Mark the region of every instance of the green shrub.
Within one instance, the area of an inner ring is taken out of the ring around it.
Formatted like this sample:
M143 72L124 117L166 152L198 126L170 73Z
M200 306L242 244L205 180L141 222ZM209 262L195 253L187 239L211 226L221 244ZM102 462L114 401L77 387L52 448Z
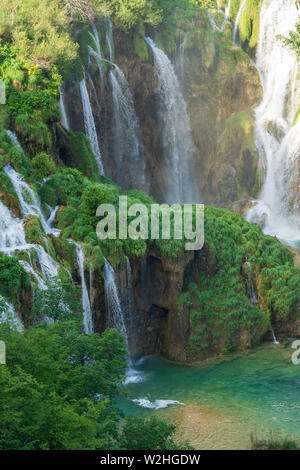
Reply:
M56 173L56 166L54 162L50 156L46 153L42 152L38 154L32 159L31 163L34 173L35 176L38 181L42 181L45 178Z
M23 288L30 286L30 281L28 276L26 272L19 262L16 257L9 257L1 253L0 254L0 294L4 297L9 299L14 305Z

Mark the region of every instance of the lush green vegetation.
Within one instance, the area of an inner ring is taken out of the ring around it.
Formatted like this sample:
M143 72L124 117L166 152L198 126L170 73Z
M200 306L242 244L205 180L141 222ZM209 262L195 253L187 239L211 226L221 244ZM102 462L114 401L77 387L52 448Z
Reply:
M7 365L1 366L0 383L0 450L30 450L131 449L170 449L187 448L186 444L176 445L172 439L175 427L156 420L125 419L115 405L115 397L123 391L121 385L124 375L126 362L123 337L115 330L108 329L101 336L97 334L86 335L82 333L81 326L74 317L67 320L56 322L51 327L41 323L22 332L13 331L5 324L0 325L0 337L7 345Z
M300 298L300 270L294 267L292 257L288 250L271 237L263 235L261 230L257 225L249 224L241 217L226 210L206 207L205 236L207 263L208 268L201 273L198 282L190 285L187 292L181 295L178 302L189 306L193 329L193 333L190 339L191 352L197 355L198 350L210 351L222 345L224 352L231 351L240 345L240 335L247 330L246 344L250 347L257 342L262 332L270 329L270 320L292 320L297 314ZM247 291L249 282L253 283L257 299L256 305L251 305Z

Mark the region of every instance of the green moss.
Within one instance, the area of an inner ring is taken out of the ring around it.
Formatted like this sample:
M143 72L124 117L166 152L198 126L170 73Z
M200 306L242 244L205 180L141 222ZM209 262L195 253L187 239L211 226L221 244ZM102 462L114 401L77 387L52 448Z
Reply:
M62 237L58 238L53 236L52 241L56 255L56 258L61 265L70 273L74 275L77 268L76 252L76 248L74 244L69 242L66 238ZM65 276L65 273L62 274Z
M248 41L251 48L256 47L259 35L260 17L260 11L262 0L247 0L239 21L239 27L240 37L242 42Z
M79 132L78 133L68 132L68 137L70 148L65 151L62 157L64 162L71 167L76 168L80 171L92 181L99 182L100 180L100 176L99 171L95 157L92 151L91 145L88 139L83 133Z

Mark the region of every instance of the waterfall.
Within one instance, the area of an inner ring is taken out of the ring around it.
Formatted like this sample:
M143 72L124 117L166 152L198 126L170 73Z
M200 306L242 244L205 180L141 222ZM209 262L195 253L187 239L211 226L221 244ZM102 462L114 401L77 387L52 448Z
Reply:
M221 31L221 29L217 26L214 15L209 11L207 9L207 14L211 25L212 31L219 30L217 31Z
M31 249L35 250L37 254L42 275L44 279L50 279L57 276L58 272L56 262L45 251L41 245L27 243L23 225L23 221L16 218L12 215L7 207L0 201L0 250L9 256L13 255L17 251L25 251L30 252ZM26 262L20 262L29 274L33 274L33 267ZM34 276L40 285L43 283L35 272Z
M32 189L27 183L23 181L23 177L18 173L9 165L4 167L4 170L11 182L18 197L22 211L23 216L30 215L35 215L39 217L41 223L44 230L46 234L52 234L58 237L60 231L52 228L50 224L46 220L41 209L40 204L35 193Z
M253 282L253 275L251 263L247 261L245 264L246 264L247 268L247 294L250 301L251 305L255 306L257 303L257 299Z
M82 294L83 320L84 331L86 334L90 334L94 331L92 311L89 298L87 287L85 279L84 268L84 261L85 259L83 250L80 244L73 242L76 247L77 262L79 269L81 278Z
M59 206L52 208L48 205L47 206L50 211L50 215L47 221L47 225L51 228L52 225L55 219L57 212L59 208ZM57 231L59 232L58 229Z
M21 321L15 311L14 307L1 296L0 297L0 324L4 323L8 323L11 329L18 331L23 331L24 327Z
M117 183L121 183L124 178L124 173L123 164L127 165L126 169L126 173L131 181L127 181L130 187L132 182L137 189L145 189L146 181L145 168L145 164L143 152L143 147L140 140L140 128L139 121L136 115L134 107L133 98L127 81L123 73L119 67L115 65L113 70L111 70L109 74L112 92L113 102L114 140L114 155L116 160L117 172Z
M275 345L279 345L280 343L278 342L276 337L275 334L273 327L271 327L271 330L273 338L273 342Z
M108 326L116 329L121 333L124 338L127 351L129 352L129 341L128 330L125 318L125 311L130 319L132 319L131 311L133 304L131 297L131 284L132 280L130 263L128 258L126 262L127 270L127 285L126 290L130 291L126 293L127 298L125 308L121 304L120 296L115 277L115 273L109 262L105 260L104 274L105 282L105 290L106 302L108 317ZM124 384L135 383L140 382L144 380L144 374L141 374L140 371L134 369L132 362L129 356L127 356L127 363L126 378Z
M27 248L27 245L25 237L25 232L23 226L23 222L18 219L13 217L9 210L0 200L0 251L14 251L15 249L24 247Z
M236 19L233 32L233 36L232 40L235 45L239 45L238 40L239 23L242 12L243 13L247 0L243 0L240 6Z
M103 55L100 40L97 28L94 22L92 21L90 21L92 32L89 32L90 35L94 41L96 46L96 50L98 58L98 66L101 82L103 81L103 72L102 65Z
M105 260L104 274L105 282L105 291L106 301L108 316L108 326L112 328L116 328L124 337L127 350L128 350L128 336L125 321L121 304L118 290L115 278L115 273L112 267L109 262Z
M261 166L264 170L265 177L259 200L254 202L247 215L247 220L259 223L267 234L275 235L284 242L293 245L300 241L299 207L299 173L300 143L300 118L294 123L294 118L299 105L300 94L299 67L297 56L294 52L280 42L276 35L286 36L290 30L294 30L299 19L299 15L294 0L274 0L270 2L264 2L260 15L260 33L257 54L256 65L260 74L263 88L263 100L255 111L256 123L255 132L256 142L260 157Z
M65 106L63 93L62 88L63 87L59 86L60 97L59 104L61 115L62 116L61 123L65 129L70 130L70 127L66 109Z
M175 66L176 72L181 88L184 88L185 72L185 48L187 37L185 33L181 39L180 44L178 48L177 49L175 60Z
M132 271L130 261L128 257L126 257L126 280L125 299L126 311L126 315L128 319L130 331L133 331L134 327L134 318L133 314L134 310L134 305L132 278Z
M12 142L14 146L14 147L21 148L21 146L15 133L9 130L6 130L7 135L8 135Z
M105 27L106 31L106 40L109 51L109 57L111 62L115 61L114 60L114 47L113 34L113 30L112 21L109 19L106 23Z
M231 1L232 0L229 0L226 6L225 11L225 16L227 19L228 21L230 17Z
M80 83L80 90L83 108L85 132L91 144L93 152L95 156L100 174L104 174L104 168L103 170L102 159L98 139L94 118L91 105L87 88L86 83L85 77Z
M167 181L165 198L168 203L188 203L198 202L198 192L193 182L192 172L190 167L195 149L193 141L189 117L187 111L187 107L181 91L178 79L173 66L165 53L155 45L151 38L146 38L146 41L152 50L154 55L157 76L161 84L161 93L160 116L162 123L162 136L163 148L167 166L166 171Z

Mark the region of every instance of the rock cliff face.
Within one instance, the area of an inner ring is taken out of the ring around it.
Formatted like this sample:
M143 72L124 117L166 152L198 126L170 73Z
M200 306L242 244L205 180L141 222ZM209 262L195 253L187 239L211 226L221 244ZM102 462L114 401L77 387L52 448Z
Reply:
M198 177L205 203L221 206L231 206L232 202L255 195L258 189L257 183L258 159L253 137L253 108L260 103L261 95L261 88L257 70L251 64L248 57L242 50L231 43L231 29L223 34L219 32L211 33L204 24L199 31L188 33L186 44L186 94L197 151L195 156L198 166Z

